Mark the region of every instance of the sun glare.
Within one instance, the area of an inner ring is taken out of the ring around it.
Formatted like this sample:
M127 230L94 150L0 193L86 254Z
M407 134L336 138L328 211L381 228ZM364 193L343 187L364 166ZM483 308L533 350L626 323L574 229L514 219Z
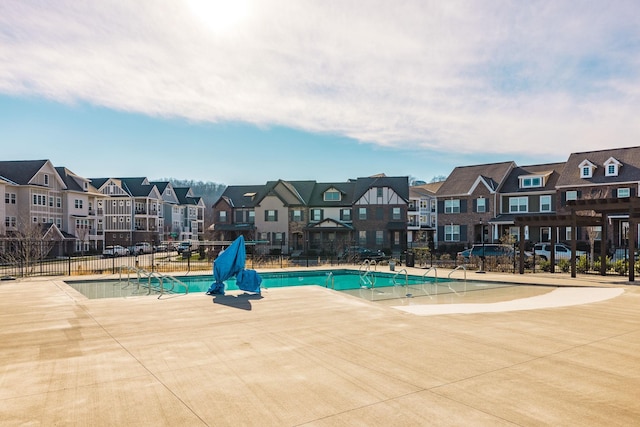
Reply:
M219 34L226 33L230 31L240 23L246 16L248 12L248 4L247 0L187 0L192 13L205 25L212 31Z

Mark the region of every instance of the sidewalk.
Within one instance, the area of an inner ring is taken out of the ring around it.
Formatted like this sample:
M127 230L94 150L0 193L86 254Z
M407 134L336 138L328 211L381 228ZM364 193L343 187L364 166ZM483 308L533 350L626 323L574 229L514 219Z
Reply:
M588 425L629 426L640 420L640 402L635 395L640 388L640 288L620 278L592 276L572 278L555 275L506 275L486 273L481 280L613 288L622 289L621 294L602 301L562 307L501 312L420 316L318 287L267 289L261 297L238 294L214 298L199 293L165 298L146 297L88 300L63 283L61 278L32 279L0 283L0 417L6 425L122 425L135 426L216 425L296 426L389 425L415 426L430 425ZM469 280L480 275L467 273Z

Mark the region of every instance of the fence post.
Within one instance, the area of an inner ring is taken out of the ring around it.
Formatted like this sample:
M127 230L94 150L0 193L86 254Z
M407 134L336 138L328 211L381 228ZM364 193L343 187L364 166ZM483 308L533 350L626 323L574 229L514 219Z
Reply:
M71 256L72 255L68 254L68 275L71 276Z

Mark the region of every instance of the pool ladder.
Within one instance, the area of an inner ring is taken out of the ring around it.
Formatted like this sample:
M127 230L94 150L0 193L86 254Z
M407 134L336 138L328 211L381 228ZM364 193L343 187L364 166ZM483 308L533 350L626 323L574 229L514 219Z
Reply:
M463 296L466 295L467 287L466 267L463 265L459 265L448 274L448 278L451 278L451 275L457 271L457 270L462 269L464 272L464 288L462 294L458 293L456 290L451 287L451 283L450 279L447 283L449 289L454 293L459 296Z
M333 273L334 272L328 272L325 281L325 288L328 288L330 283L330 285L331 289L335 289L335 279Z
M377 264L375 260L365 260L361 265L359 269L360 283L361 288L367 288L367 289L375 287L375 281L376 279L375 274L372 275L371 266L373 266L373 274L377 269Z
M177 285L185 289L185 294L188 294L188 285L172 276L163 275L159 273L152 272L134 267L122 265L119 269L119 279L121 283L123 280L123 269L126 273L127 279L127 284L125 288L134 283L138 288L147 288L147 295L150 295L152 291L157 291L159 294L158 299L165 293L175 293L175 287ZM132 282L131 273L136 273L135 282ZM146 279L147 283L141 283L141 281Z

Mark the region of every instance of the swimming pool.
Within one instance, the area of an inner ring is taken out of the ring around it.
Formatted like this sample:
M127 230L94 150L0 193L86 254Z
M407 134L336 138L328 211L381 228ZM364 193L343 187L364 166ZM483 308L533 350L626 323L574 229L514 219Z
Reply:
M525 288L535 288L540 291L540 286L525 286L507 283L467 281L409 275L399 273L371 271L366 272L344 269L322 270L260 273L263 280L262 285L263 289L298 286L320 286L344 292L371 301L387 301L391 302L403 299L419 300L423 303L444 303L456 301L463 297L488 298L489 290L517 288L520 296ZM158 280L153 278L150 288L146 278L139 282L133 277L119 279L97 280L70 280L66 283L90 299L134 296L151 294L158 295ZM175 276L179 281L188 287L188 293L205 292L213 282L213 275L198 275L194 276ZM225 282L227 291L239 290L233 277ZM178 283L174 288L175 293L186 293L186 288Z

